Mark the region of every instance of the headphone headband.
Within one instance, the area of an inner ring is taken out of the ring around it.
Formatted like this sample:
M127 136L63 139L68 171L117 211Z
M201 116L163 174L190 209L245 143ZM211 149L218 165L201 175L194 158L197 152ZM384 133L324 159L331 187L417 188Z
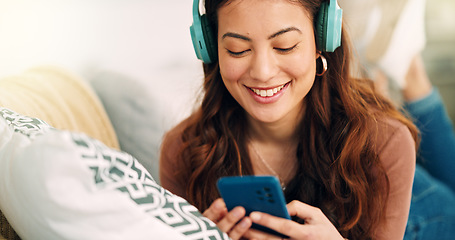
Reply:
M319 51L326 52L332 52L341 45L342 13L342 9L340 9L336 0L330 0L329 2L325 1L321 4L317 17L317 22L315 23L316 33L316 44ZM200 0L193 0L193 23L190 27L190 31L193 44L193 47L197 57L205 63L212 63L216 57L217 51L216 47L217 45L209 25L206 14L200 14L199 10Z

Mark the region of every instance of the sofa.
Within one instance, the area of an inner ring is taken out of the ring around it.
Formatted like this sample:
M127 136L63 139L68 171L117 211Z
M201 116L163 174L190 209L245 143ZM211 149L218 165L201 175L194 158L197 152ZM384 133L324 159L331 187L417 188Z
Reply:
M12 76L0 78L0 239L187 239L228 239L227 235L219 230L214 223L202 216L195 207L160 186L157 176L159 140L164 130L149 117L154 115L146 96L134 101L138 97L115 92L109 89L120 89L126 84L130 89L133 83L120 78L106 80L106 76L89 81L59 67L53 66L38 66ZM107 83L116 84L116 88L105 87ZM144 140L138 132L146 134Z

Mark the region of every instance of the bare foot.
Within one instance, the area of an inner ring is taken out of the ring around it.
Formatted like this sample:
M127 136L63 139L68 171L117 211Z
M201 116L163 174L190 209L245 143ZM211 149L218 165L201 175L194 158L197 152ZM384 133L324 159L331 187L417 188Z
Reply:
M426 96L430 93L432 89L432 85L429 79L424 66L423 60L420 54L413 59L406 75L405 81L405 85L402 91L404 100L411 101L419 99Z

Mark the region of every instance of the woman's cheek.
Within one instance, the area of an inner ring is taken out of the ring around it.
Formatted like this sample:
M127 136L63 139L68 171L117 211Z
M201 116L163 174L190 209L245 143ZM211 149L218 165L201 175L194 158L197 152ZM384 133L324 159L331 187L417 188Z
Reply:
M298 55L294 57L286 59L286 60L283 65L282 69L287 72L290 73L296 77L314 77L316 72L316 61L315 57L312 56L314 55Z
M239 59L226 59L224 60L220 60L220 71L222 78L226 81L234 82L237 81L245 74L246 70L245 63Z

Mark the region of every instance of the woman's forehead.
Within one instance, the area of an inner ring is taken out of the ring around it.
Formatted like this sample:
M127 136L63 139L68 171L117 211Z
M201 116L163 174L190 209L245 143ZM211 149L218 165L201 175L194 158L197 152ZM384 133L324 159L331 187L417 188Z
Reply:
M252 22L270 22L272 25L277 22L293 22L303 20L311 20L307 11L301 4L297 4L293 1L285 0L234 0L218 9L218 23L229 24L236 23L246 25L248 25Z
M308 10L302 5L300 1L296 0L229 0L222 4L219 8L217 14L219 18L221 13L221 15L229 15L234 11L245 10L246 8L247 14L250 13L261 12L266 13L260 6L267 8L275 8L278 6L288 6L300 10L295 12L298 14L305 13L311 20L312 17ZM262 17L267 17L267 14Z

